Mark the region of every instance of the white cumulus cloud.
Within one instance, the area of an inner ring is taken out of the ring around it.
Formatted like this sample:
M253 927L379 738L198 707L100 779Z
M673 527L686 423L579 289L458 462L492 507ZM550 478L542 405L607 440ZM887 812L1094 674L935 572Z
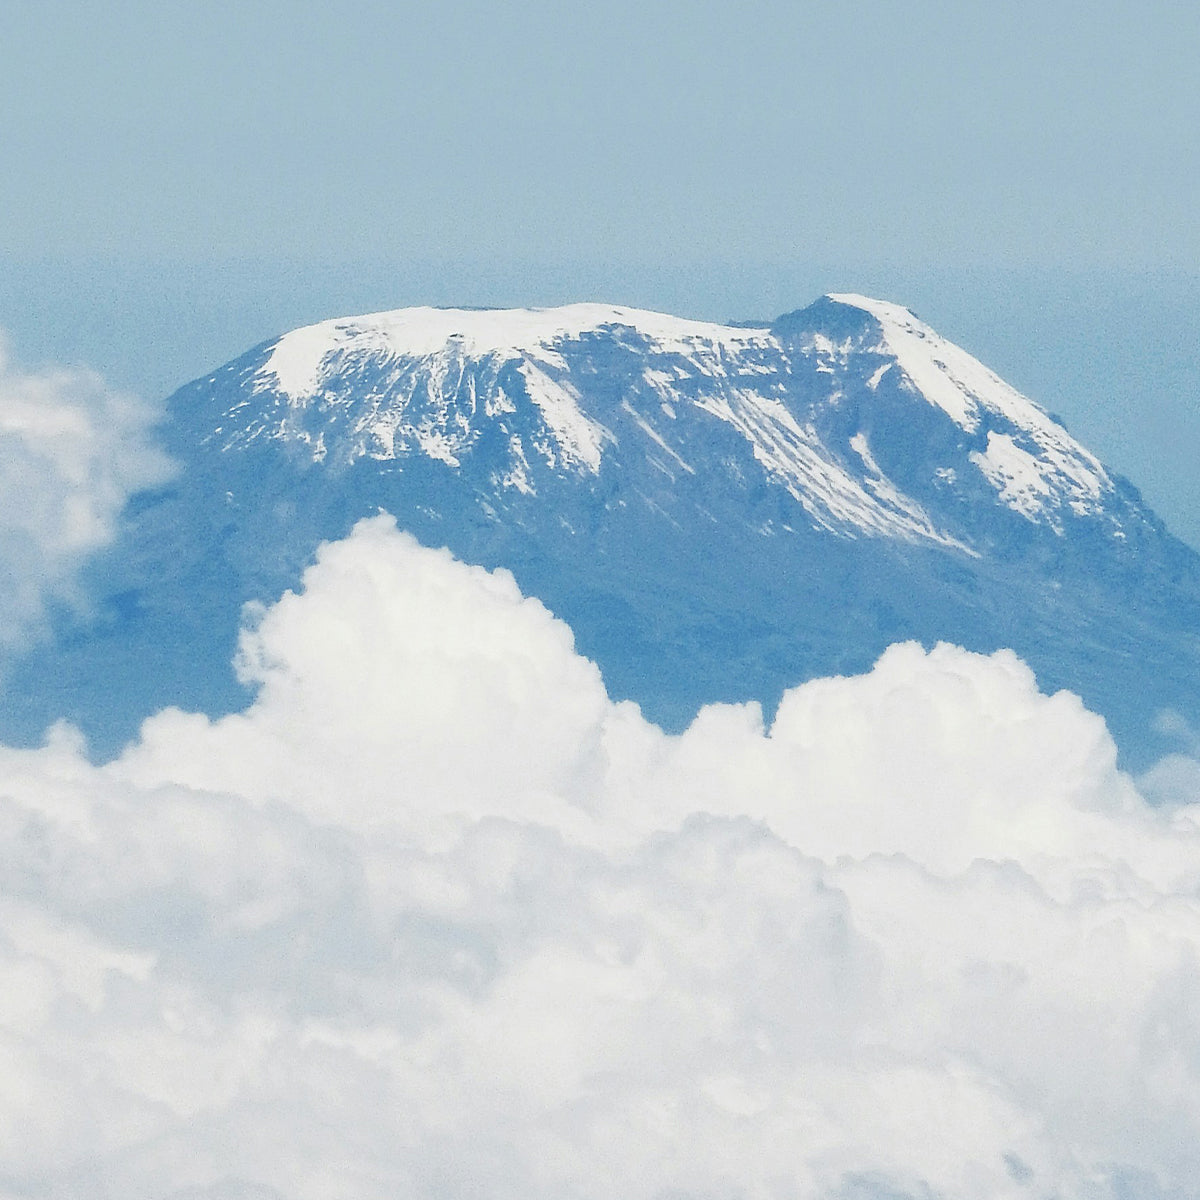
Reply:
M154 445L150 432L153 413L132 397L113 391L92 371L58 369L26 374L10 366L0 335L0 651L19 647L40 630L47 602L55 599L73 601L73 579L83 559L112 539L117 518L130 494L168 478L169 462Z
M56 728L41 750L0 750L0 1195L179 1200L374 1200L378 1197L799 1200L916 1197L1174 1197L1200 1195L1200 812L1180 779L1169 804L1151 808L1118 767L1104 724L1067 693L1046 697L1016 657L897 645L863 677L818 680L789 692L769 727L756 706L712 706L676 738L606 696L598 670L574 653L570 631L501 572L489 573L420 546L381 517L322 549L301 590L258 614L242 638L240 670L259 690L247 711L217 720L171 710L156 715L121 759L96 768L70 728Z

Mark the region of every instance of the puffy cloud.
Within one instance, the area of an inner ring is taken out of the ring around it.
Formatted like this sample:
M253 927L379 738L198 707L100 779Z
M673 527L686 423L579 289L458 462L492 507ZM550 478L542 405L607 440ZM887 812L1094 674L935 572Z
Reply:
M19 646L40 629L49 599L73 600L72 580L83 558L111 540L119 513L131 493L166 479L170 464L150 439L151 411L132 398L110 390L97 375L86 371L55 370L23 374L10 366L0 336L0 566L0 651Z
M574 654L570 632L501 572L489 573L422 548L381 517L322 550L299 592L258 614L241 641L240 667L258 695L246 712L218 720L167 710L118 761L96 768L70 729L55 729L42 750L0 752L0 1195L238 1200L487 1196L504 1197L1158 1197L1195 1195L1200 1166L1200 814L1175 779L1172 805L1153 809L1119 770L1104 724L1067 693L1046 697L1016 657L896 646L864 677L818 680L790 692L769 728L755 706L713 706L675 738L607 699L597 669Z
M1189 723L1182 715L1172 710L1163 710L1156 720L1157 731L1173 739L1179 748L1175 752L1168 754L1139 779L1140 792L1157 805L1173 805L1181 798L1200 796L1200 731Z

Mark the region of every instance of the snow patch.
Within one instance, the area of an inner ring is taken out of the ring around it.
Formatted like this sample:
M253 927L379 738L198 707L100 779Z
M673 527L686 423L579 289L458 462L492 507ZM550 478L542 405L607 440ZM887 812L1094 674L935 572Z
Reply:
M892 367L894 363L886 363L878 368L867 382L867 387L873 391L877 389L879 383L883 377Z
M1056 511L1065 506L1079 516L1101 512L1101 483L1091 472L1078 469L1078 464L1070 457L1044 453L1035 455L1017 443L1010 434L989 431L987 449L982 453L975 451L968 456L998 491L1003 502L1035 523L1044 518L1061 533Z
M829 455L814 428L801 425L782 402L747 389L731 389L725 395L704 397L696 405L732 425L749 441L754 457L770 475L781 481L819 527L844 534L854 528L875 536L895 536L909 541L927 539L960 549L967 548L934 526L917 504L889 485L892 495L872 494Z
M613 435L603 426L587 417L580 406L578 395L570 385L560 380L555 380L528 359L520 365L519 370L525 380L527 393L531 401L537 406L559 445L564 462L583 465L595 474L600 470L602 447L605 441L615 442Z
M641 430L688 474L696 474L695 469L676 452L641 414L637 412L627 400L623 400L621 404L622 410L627 413ZM675 413L665 402L662 406L666 415L671 418L675 418Z

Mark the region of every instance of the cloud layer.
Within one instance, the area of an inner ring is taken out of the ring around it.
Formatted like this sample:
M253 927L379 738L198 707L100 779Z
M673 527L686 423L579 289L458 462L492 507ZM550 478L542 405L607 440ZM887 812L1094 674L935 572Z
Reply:
M897 645L864 677L819 680L790 691L769 729L756 706L712 706L676 738L608 699L596 667L575 655L570 632L501 572L490 573L421 547L381 517L322 549L301 590L256 616L241 641L240 668L258 695L247 711L217 721L172 710L158 714L120 760L96 768L65 726L41 750L0 752L0 1196L199 1200L372 1200L385 1197L616 1198L1176 1197L1200 1192L1200 807L1181 770L1152 809L1120 772L1104 724L1067 693L1046 697L1016 657Z
M131 494L168 477L169 463L150 438L152 412L131 397L111 391L94 373L59 369L25 374L10 366L0 335L0 564L0 651L16 649L41 630L49 600L74 601L73 578L84 558L111 540L120 511Z

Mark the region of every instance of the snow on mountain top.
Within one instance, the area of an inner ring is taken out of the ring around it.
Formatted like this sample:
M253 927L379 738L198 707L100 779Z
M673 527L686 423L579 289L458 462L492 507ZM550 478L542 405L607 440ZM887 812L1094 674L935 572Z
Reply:
M989 432L987 450L970 457L999 490L1003 501L1035 521L1055 496L1062 497L1077 514L1096 510L1101 496L1114 487L1102 464L1039 406L954 343L947 340L903 306L854 294L829 294L829 300L865 311L877 321L883 334L879 350L895 359L913 391L944 411L967 432L978 430L983 410L998 414L1028 435L1032 445L1024 450L1009 436Z
M895 357L916 391L944 411L964 429L973 431L978 427L980 407L1000 413L1018 425L1058 428L1042 409L961 348L944 338L905 307L855 294L830 294L828 298L834 302L861 309L875 319L884 333L881 350Z
M982 406L1002 413L1020 425L1029 425L1030 410L1036 406L962 349L943 338L906 308L896 304L854 294L830 294L829 300L863 310L875 319L884 333L881 349L894 356L916 390L930 402L943 409L962 428L972 432L979 424L978 408Z
M540 411L556 449L546 451L550 458L598 474L605 445L617 439L582 395L569 345L601 330L620 341L627 330L648 356L677 356L690 362L689 375L711 381L711 394L695 403L735 425L750 421L742 431L777 478L787 478L806 504L818 493L839 523L874 528L862 515L856 483L853 516L842 512L842 490L830 484L831 472L841 478L843 454L817 446L807 425L778 429L777 408L795 425L794 415L748 377L789 377L800 365L794 344L783 345L771 327L734 327L616 305L581 303L546 309L465 309L418 307L324 321L281 336L256 374L254 390L281 393L291 406L305 406L341 375L369 364L401 400L386 404L376 394L357 421L371 453L393 454L397 434L455 467L472 436L470 426L451 413L441 382L461 377L463 359L517 361L527 399ZM811 341L800 356L815 356L815 370L836 375L852 356L864 353L887 359L866 384L874 391L889 367L898 368L898 384L918 402L937 407L978 443L968 456L1006 504L1030 520L1059 528L1064 507L1079 515L1099 512L1113 485L1101 464L1036 404L900 305L854 294L830 294L827 301L856 310L870 318L866 345L856 338L840 341L822 330L823 316L812 312ZM898 520L906 535L940 538L922 510L889 494L884 523L891 531ZM427 373L434 405L419 420L404 417L415 372ZM663 402L677 404L673 373L647 362L648 379L661 381ZM786 471L778 460L778 439L788 446ZM880 501L882 483L872 477L871 494Z
M277 341L261 373L274 376L278 388L294 400L311 396L320 384L322 364L335 352L349 350L393 356L430 357L455 347L471 358L500 354L511 357L549 351L554 345L606 327L632 328L665 351L689 350L700 344L732 349L771 341L768 329L737 328L628 307L581 302L563 307L539 309L464 309L416 307L349 318L332 319L287 333Z

